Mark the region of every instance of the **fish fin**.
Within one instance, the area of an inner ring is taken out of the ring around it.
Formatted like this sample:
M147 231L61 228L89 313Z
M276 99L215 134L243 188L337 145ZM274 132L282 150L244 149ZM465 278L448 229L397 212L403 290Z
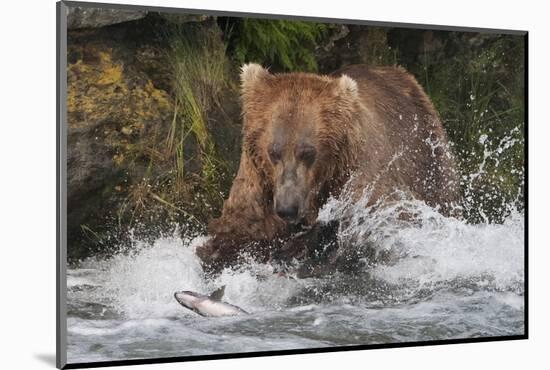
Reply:
M221 301L222 298L224 294L225 289L225 285L216 290L211 294L209 298L212 300L217 301Z

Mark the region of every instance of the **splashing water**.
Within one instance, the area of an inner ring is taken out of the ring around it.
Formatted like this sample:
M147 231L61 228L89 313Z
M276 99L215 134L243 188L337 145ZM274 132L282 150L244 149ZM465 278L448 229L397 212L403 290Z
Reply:
M239 269L226 269L214 280L206 279L194 250L205 238L185 239L170 237L159 239L153 245L137 242L131 254L120 254L108 260L89 259L68 271L68 359L73 362L159 357L363 344L523 334L523 280L523 241L524 229L523 216L517 212L510 214L503 224L470 225L460 220L443 216L423 203L407 198L388 206L372 209L364 206L368 192L357 204L333 199L320 212L320 221L338 218L345 213L353 215L350 222L339 230L339 240L354 240L355 245L374 245L377 251L389 252L389 262L366 266L363 274L335 274L322 278L294 279L275 275L271 266L252 263ZM173 292L184 289L207 293L222 285L226 285L225 300L253 313L249 316L206 319L180 306L173 300ZM398 215L404 210L415 215L413 220L402 221Z
M206 237L184 238L177 236L161 238L149 245L136 239L130 253L121 253L109 259L91 258L68 269L68 359L71 363L110 360L133 359L368 344L516 335L524 334L524 215L511 204L505 204L506 216L503 223L470 224L463 220L442 215L436 210L402 192L398 192L369 206L371 187L366 187L359 200L344 195L328 201L319 213L318 222L339 221L337 253L363 262L356 274L335 273L319 278L298 279L276 275L272 266L252 262L239 268L227 269L214 279L206 278L194 249L206 241ZM224 300L252 313L247 316L204 318L180 306L173 298L174 291L185 290L209 293L222 285L226 286ZM511 134L492 149L486 146L483 159L475 173L466 176L466 207L475 207L471 200L472 184L481 177L490 161L499 161L497 156L517 143ZM481 144L488 145L487 137L480 137Z
M511 213L520 205L523 192L522 185L524 177L524 171L523 167L509 169L510 173L517 177L519 182L518 187L515 192L515 196L511 199L505 195L506 191L503 192L501 186L504 180L501 176L497 176L494 170L499 168L502 164L500 159L519 146L523 149L524 141L522 131L519 126L512 129L499 140L490 140L488 134L479 134L478 142L482 147L482 157L477 166L470 173L464 174L461 179L461 184L464 191L464 210L468 213L478 214L481 222L488 223L492 220L486 213L488 211L497 215L505 215ZM470 157L471 153L462 153L463 156Z
M409 198L403 192L393 196L402 200L391 202L381 201L372 206L367 206L369 193L368 188L361 199L354 204L347 200L331 199L321 211L318 219L326 221L345 218L346 222L341 224L338 234L341 246L339 253L343 253L346 248L353 248L354 252L361 251L361 247L373 248L376 256L383 252L389 255L389 261L375 265L370 271L372 275L385 281L404 286L416 285L422 288L431 288L442 283L463 279L484 287L490 286L500 290L513 290L522 294L524 259L523 253L524 241L524 216L516 211L511 212L503 224L489 224L473 225L456 218L444 216L423 202Z

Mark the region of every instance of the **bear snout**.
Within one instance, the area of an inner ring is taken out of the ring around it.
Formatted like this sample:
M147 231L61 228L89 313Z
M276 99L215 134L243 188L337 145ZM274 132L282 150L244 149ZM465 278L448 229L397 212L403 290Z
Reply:
M276 214L282 219L287 222L291 224L296 224L300 222L302 217L301 214L301 209L302 201L298 195L296 191L292 191L289 189L282 189L283 191L279 192L275 197L274 201L275 209Z
M298 215L298 204L294 204L286 207L277 207L276 212L278 216L286 221L290 222L296 220Z

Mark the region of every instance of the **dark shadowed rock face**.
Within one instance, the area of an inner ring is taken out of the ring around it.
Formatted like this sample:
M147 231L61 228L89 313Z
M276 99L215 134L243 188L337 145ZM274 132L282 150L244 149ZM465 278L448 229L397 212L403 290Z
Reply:
M67 24L69 29L94 28L140 19L144 17L147 13L146 11L112 9L102 8L69 7Z
M147 11L100 8L73 7L68 7L68 17L67 21L68 29L73 30L91 28L97 28L141 19L151 12ZM161 14L155 13L157 15L174 24L181 24L191 22L202 22L210 18L205 15L181 14L173 14L165 13Z

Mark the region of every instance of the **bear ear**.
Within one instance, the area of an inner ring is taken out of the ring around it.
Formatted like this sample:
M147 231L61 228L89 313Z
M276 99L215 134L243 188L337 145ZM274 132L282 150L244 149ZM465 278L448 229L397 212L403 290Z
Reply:
M260 65L255 63L250 63L248 64L244 64L241 68L241 74L240 74L242 90L246 91L251 88L259 81L270 75L269 72Z
M354 98L358 98L358 86L356 81L350 77L344 74L340 77L339 77L337 81L340 92L346 94L350 95Z

